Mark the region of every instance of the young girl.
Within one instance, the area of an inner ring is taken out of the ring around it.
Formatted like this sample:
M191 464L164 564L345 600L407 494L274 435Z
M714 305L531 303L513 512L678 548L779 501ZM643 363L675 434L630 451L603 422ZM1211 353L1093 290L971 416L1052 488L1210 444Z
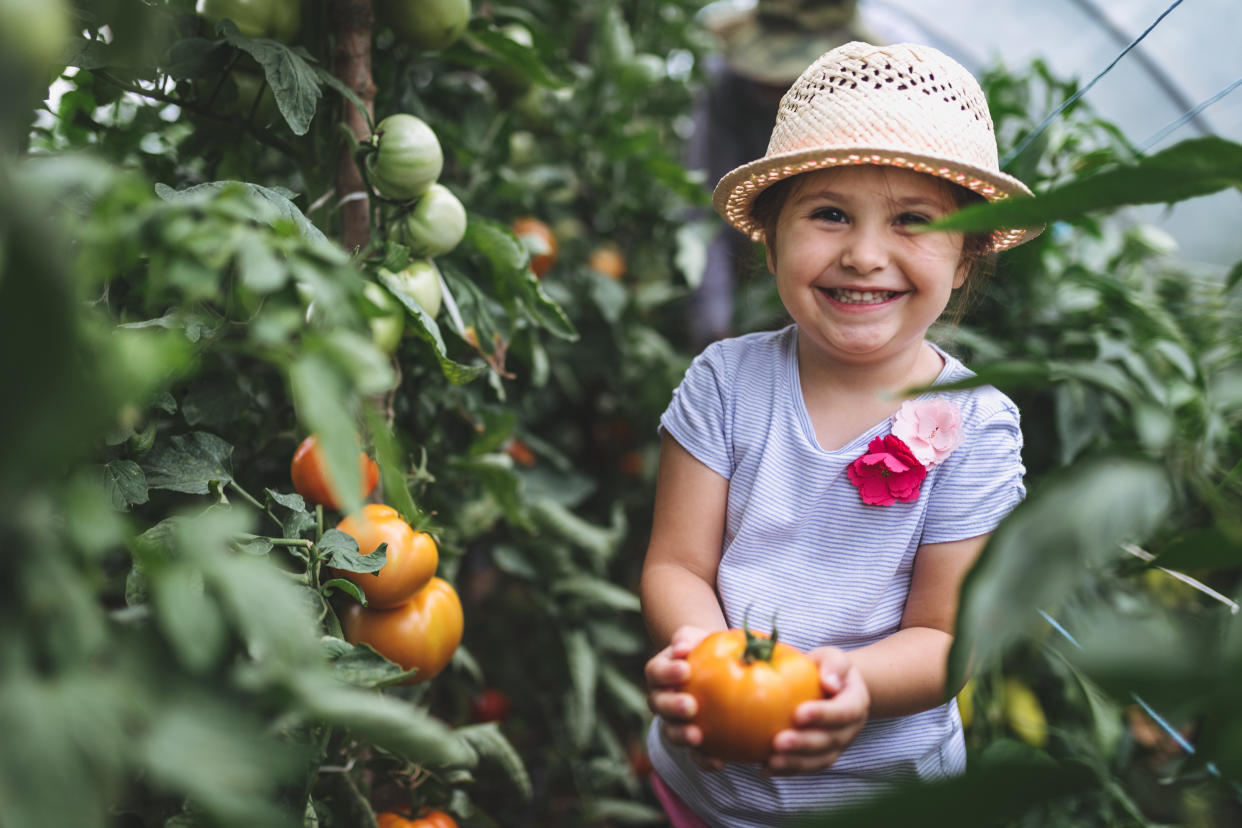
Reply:
M675 825L768 826L875 794L897 781L943 777L965 769L961 721L944 685L960 584L991 532L1024 495L1018 410L993 387L926 393L903 400L903 390L951 383L972 373L924 337L958 290L966 290L992 253L1026 241L1040 230L1003 230L977 238L923 227L973 201L1031 194L1021 182L999 171L992 123L981 90L967 71L937 50L912 44L878 47L854 41L820 56L785 93L766 156L726 174L714 192L715 207L732 225L765 244L767 261L793 325L715 342L695 359L661 419L662 443L653 527L641 584L645 621L660 651L646 664L650 705L657 717L649 737L655 789ZM819 664L824 699L801 704L793 727L776 734L767 764L720 763L695 751L703 735L694 721L695 699L682 690L690 672L685 656L708 632L744 625L769 632L774 618L781 640L809 653Z

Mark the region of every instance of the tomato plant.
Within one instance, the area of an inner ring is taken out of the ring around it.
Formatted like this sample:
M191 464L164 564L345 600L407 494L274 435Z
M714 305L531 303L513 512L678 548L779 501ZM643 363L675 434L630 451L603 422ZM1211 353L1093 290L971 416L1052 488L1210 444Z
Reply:
M198 0L197 9L202 16L213 22L227 18L236 24L241 34L253 38L270 38L290 43L297 35L301 24L301 3L297 0Z
M413 115L401 113L386 117L378 123L370 140L372 149L365 157L372 186L383 196L396 200L410 200L421 196L440 175L444 161L443 151L435 133L425 121Z
M793 713L800 703L822 697L818 667L807 655L772 638L740 628L708 634L689 654L690 678L684 689L697 700L698 708L694 721L704 732L700 748L707 755L730 761L762 762L772 753L772 739L779 731L793 726Z
M448 663L459 645L463 633L464 619L461 602L454 588L444 579L433 577L425 586L401 604L387 608L364 607L351 601L341 613L341 623L346 639L352 643L366 643L387 658L407 670L418 669L410 683L424 682L438 675Z
M329 478L318 438L312 434L304 439L295 450L290 466L290 475L295 488L309 505L322 505L334 510L339 508L339 499ZM372 458L364 452L359 453L359 464L361 484L360 496L365 498L376 488L379 476L378 466Z
M435 573L439 557L436 543L428 534L415 531L393 507L382 504L366 504L359 514L346 516L335 528L356 539L361 554L371 554L382 544L387 544L385 565L376 573L336 572L339 576L350 580L363 589L369 607L381 608L399 606L420 590L424 588Z

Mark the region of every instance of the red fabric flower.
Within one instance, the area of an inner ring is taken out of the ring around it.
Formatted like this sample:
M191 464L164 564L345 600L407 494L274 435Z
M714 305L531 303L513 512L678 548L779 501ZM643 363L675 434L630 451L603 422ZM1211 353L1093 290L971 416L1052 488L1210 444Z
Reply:
M889 434L882 437L876 437L870 442L867 453L854 460L846 469L850 482L858 488L864 504L888 506L898 501L912 502L918 499L927 471L910 449L900 438Z

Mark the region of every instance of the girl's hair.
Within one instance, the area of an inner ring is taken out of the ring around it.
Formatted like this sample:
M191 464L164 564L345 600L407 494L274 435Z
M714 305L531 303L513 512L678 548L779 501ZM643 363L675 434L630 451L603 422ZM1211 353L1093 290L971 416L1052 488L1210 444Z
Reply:
M996 255L992 248L992 238L989 232L966 234L963 241L962 262L967 268L966 276L961 287L955 291L946 312L949 321L956 325L979 297L995 269ZM752 220L763 228L765 244L770 246L776 235L779 216L784 205L803 174L780 180L763 190L754 200L751 210ZM959 209L984 201L983 197L964 187L929 175L943 187Z

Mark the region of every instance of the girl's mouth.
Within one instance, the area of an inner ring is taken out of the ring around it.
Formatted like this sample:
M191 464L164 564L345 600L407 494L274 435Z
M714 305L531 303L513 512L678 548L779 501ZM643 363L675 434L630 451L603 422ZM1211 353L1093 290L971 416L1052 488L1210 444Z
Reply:
M900 291L886 290L860 290L841 288L822 288L820 289L832 299L843 304L854 305L872 305L887 302L902 294Z

